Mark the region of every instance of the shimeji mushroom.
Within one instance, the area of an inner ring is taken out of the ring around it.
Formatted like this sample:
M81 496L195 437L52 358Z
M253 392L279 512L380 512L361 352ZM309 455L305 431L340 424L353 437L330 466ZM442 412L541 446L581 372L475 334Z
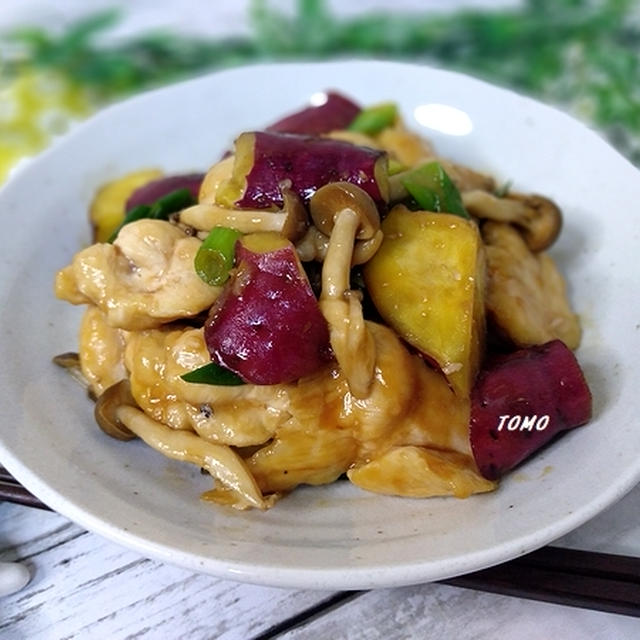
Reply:
M307 262L314 260L322 262L325 258L328 250L330 237L320 231L312 224L308 229L304 236L295 245L301 260ZM371 239L356 241L353 250L351 266L361 265L369 261L378 250L383 240L383 234L381 230L377 230Z
M296 241L304 235L308 225L306 210L297 195L287 189L283 189L284 204L282 209L277 211L266 209L232 209L213 203L201 203L183 210L180 214L180 222L201 231L209 231L217 226L222 226L232 228L243 233L270 232L276 232L292 241Z
M130 384L128 380L122 380L107 389L97 398L94 410L94 416L97 423L103 432L110 436L119 440L129 440L133 439L137 436L127 428L117 417L117 410L122 406L130 406L137 407L137 404L131 393Z
M556 239L561 229L562 223L562 216L560 211L553 201L542 196L511 193L504 197L480 190L472 190L462 193L463 202L467 211L478 218L491 220L497 222L508 222L517 228L531 251L538 252L548 248Z
M330 237L322 271L322 288L319 304L329 326L331 345L339 365L345 376L352 394L356 397L367 397L373 379L375 360L375 348L373 339L364 320L360 298L357 292L350 290L350 272L356 240L365 241L374 238L379 231L379 215L376 205L369 195L357 186L344 182L328 183L317 190L310 200L310 213L317 229Z

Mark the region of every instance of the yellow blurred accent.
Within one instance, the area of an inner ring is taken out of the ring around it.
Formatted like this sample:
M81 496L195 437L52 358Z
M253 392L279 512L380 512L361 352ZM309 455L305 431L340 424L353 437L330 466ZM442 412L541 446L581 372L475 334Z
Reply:
M49 71L45 72L25 67L17 77L4 86L0 86L0 184L8 175L10 170L21 158L32 155L42 150L54 136L64 133L73 121L87 116L95 106L88 90L75 85L55 72Z
M135 190L153 180L160 177L163 173L158 169L145 169L127 174L113 181L104 184L97 192L90 206L89 215L95 242L106 242L124 218L126 202Z

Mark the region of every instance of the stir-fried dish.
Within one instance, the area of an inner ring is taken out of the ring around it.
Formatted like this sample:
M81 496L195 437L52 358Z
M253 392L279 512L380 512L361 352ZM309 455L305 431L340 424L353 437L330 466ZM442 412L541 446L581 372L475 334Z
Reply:
M494 490L500 478L560 432L587 423L591 413L591 395L573 353L581 339L580 323L568 300L563 277L547 251L560 233L562 215L557 205L545 196L512 192L487 175L440 157L429 142L406 128L394 103L363 108L340 94L328 93L324 104L306 108L262 130L240 133L231 149L204 174L168 176L147 167L104 185L89 208L95 243L81 251L56 275L56 296L87 307L80 328L78 356L59 356L58 363L78 367L94 398L96 421L106 433L122 440L139 438L166 456L196 464L213 476L214 485L202 498L238 508L267 508L300 484L322 485L345 477L363 490L408 497L465 496Z

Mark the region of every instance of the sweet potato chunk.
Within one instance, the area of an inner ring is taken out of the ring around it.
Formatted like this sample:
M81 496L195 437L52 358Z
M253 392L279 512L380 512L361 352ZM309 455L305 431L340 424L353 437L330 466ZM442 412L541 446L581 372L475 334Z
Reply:
M326 102L317 106L309 106L295 113L284 117L268 127L269 131L284 133L289 133L313 135L318 135L335 130L344 129L351 123L361 110L359 106L349 99L335 92L328 92Z
M204 174L200 173L191 173L189 174L173 175L159 178L151 181L141 186L134 191L128 199L126 203L126 210L127 212L136 207L142 205L151 205L161 198L178 189L186 189L190 192L194 199L197 199L202 182L204 178Z
M400 336L440 367L457 393L464 396L468 395L476 376L482 355L485 331L484 316L484 296L485 270L482 244L475 223L450 214L412 211L400 205L392 210L382 224L384 240L376 255L364 266L364 277L372 299L380 315Z
M557 339L544 345L523 349L501 358L480 373L472 394L472 405L470 425L470 438L472 450L479 469L486 478L495 479L524 460L560 432L585 424L591 417L591 393L575 357L565 344Z
M205 326L205 340L212 358L218 364L234 372L247 382L258 384L276 384L290 382L314 372L332 358L327 325L292 244L276 233L246 235L236 246L236 268L213 307Z
M114 231L123 220L126 210L126 203L133 193L139 188L153 180L157 179L162 175L160 169L146 169L130 173L104 184L97 192L89 207L89 216L93 231L93 241L98 242L106 242Z
M246 208L250 209L279 208L283 206L283 185L285 185L306 204L316 190L330 182L347 181L364 189L380 207L384 207L388 195L387 172L387 157L385 152L355 145L344 141L310 136L258 131L242 133L235 142L235 158L232 176L227 182L221 184L216 194L216 203L229 208Z

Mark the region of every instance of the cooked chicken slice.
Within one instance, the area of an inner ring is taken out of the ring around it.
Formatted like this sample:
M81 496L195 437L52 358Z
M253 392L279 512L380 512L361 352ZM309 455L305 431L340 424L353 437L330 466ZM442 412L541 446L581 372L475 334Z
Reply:
M124 364L125 332L119 329L114 328L107 324L105 316L97 307L90 305L86 310L81 323L79 339L79 354L81 370L95 395L99 396L108 388L126 377L126 370Z
M127 330L149 329L180 318L191 317L209 308L217 297L220 289L206 284L198 277L193 266L194 257L202 242L196 238L187 236L182 230L166 221L143 219L124 226L113 244L95 244L76 254L70 266L59 272L56 282L56 295L74 304L90 301L102 310L111 326Z
M248 466L262 492L266 494L281 491L288 491L300 484L318 485L331 483L349 468L357 452L357 443L350 432L337 429L312 429L291 419L277 434L273 441L253 454L247 461Z
M347 473L349 479L356 485L366 490L378 493L418 498L451 495L460 498L466 498L472 494L492 491L497 487L496 483L483 478L477 470L471 457L456 452L442 451L414 446L401 446L392 448L380 456L365 464L354 468Z
M376 141L379 146L384 149L401 164L407 167L413 167L426 161L433 158L435 154L434 150L430 144L426 139L407 129L399 119L393 126L384 128L376 137Z
M250 446L264 443L272 436L276 429L290 417L287 411L287 390L285 386L246 385L227 387L189 383L179 377L211 361L204 341L202 329L189 329L149 330L130 334L125 352L125 362L130 374L131 392L139 407L155 420L176 429L194 430L207 441L238 446Z
M86 304L92 303L86 296L82 294L78 288L76 278L74 272L73 265L71 264L59 270L56 274L55 279L54 290L57 297L75 305Z
M375 449L378 443L393 440L393 434L399 429L415 406L418 380L416 366L424 368L424 363L413 358L392 330L380 324L367 322L367 329L375 343L375 361L374 378L367 398L356 398L350 393L346 377L338 366L328 368L300 381L289 393L291 414L302 424L318 429L329 428L333 429L352 430L361 447L368 450Z
M344 373L336 366L330 366L290 388L288 393L291 418L275 431L273 440L249 457L247 464L264 492L292 490L298 484L318 484L330 482L349 469L359 467L379 458L392 448L413 445L417 448L430 447L446 450L450 475L458 460L462 466L453 493L464 494L469 483L476 482L468 440L469 402L456 397L443 376L427 367L422 359L410 354L392 330L379 324L368 323L368 328L375 341L376 360L374 380L368 398L356 398L351 393ZM397 483L388 472L392 467L385 463L384 472L376 481L377 490L389 494L397 493ZM421 481L424 490L436 495L433 485ZM377 473L373 467L362 473L370 478ZM478 484L473 486L472 491L480 491ZM436 463L431 461L431 475Z
M488 314L502 332L519 347L541 344L554 339L560 339L571 349L578 348L581 336L579 317L573 312L567 299L565 282L551 257L543 252L533 254L519 233L510 225L505 223L487 222L481 228L486 247L488 278L486 302Z

